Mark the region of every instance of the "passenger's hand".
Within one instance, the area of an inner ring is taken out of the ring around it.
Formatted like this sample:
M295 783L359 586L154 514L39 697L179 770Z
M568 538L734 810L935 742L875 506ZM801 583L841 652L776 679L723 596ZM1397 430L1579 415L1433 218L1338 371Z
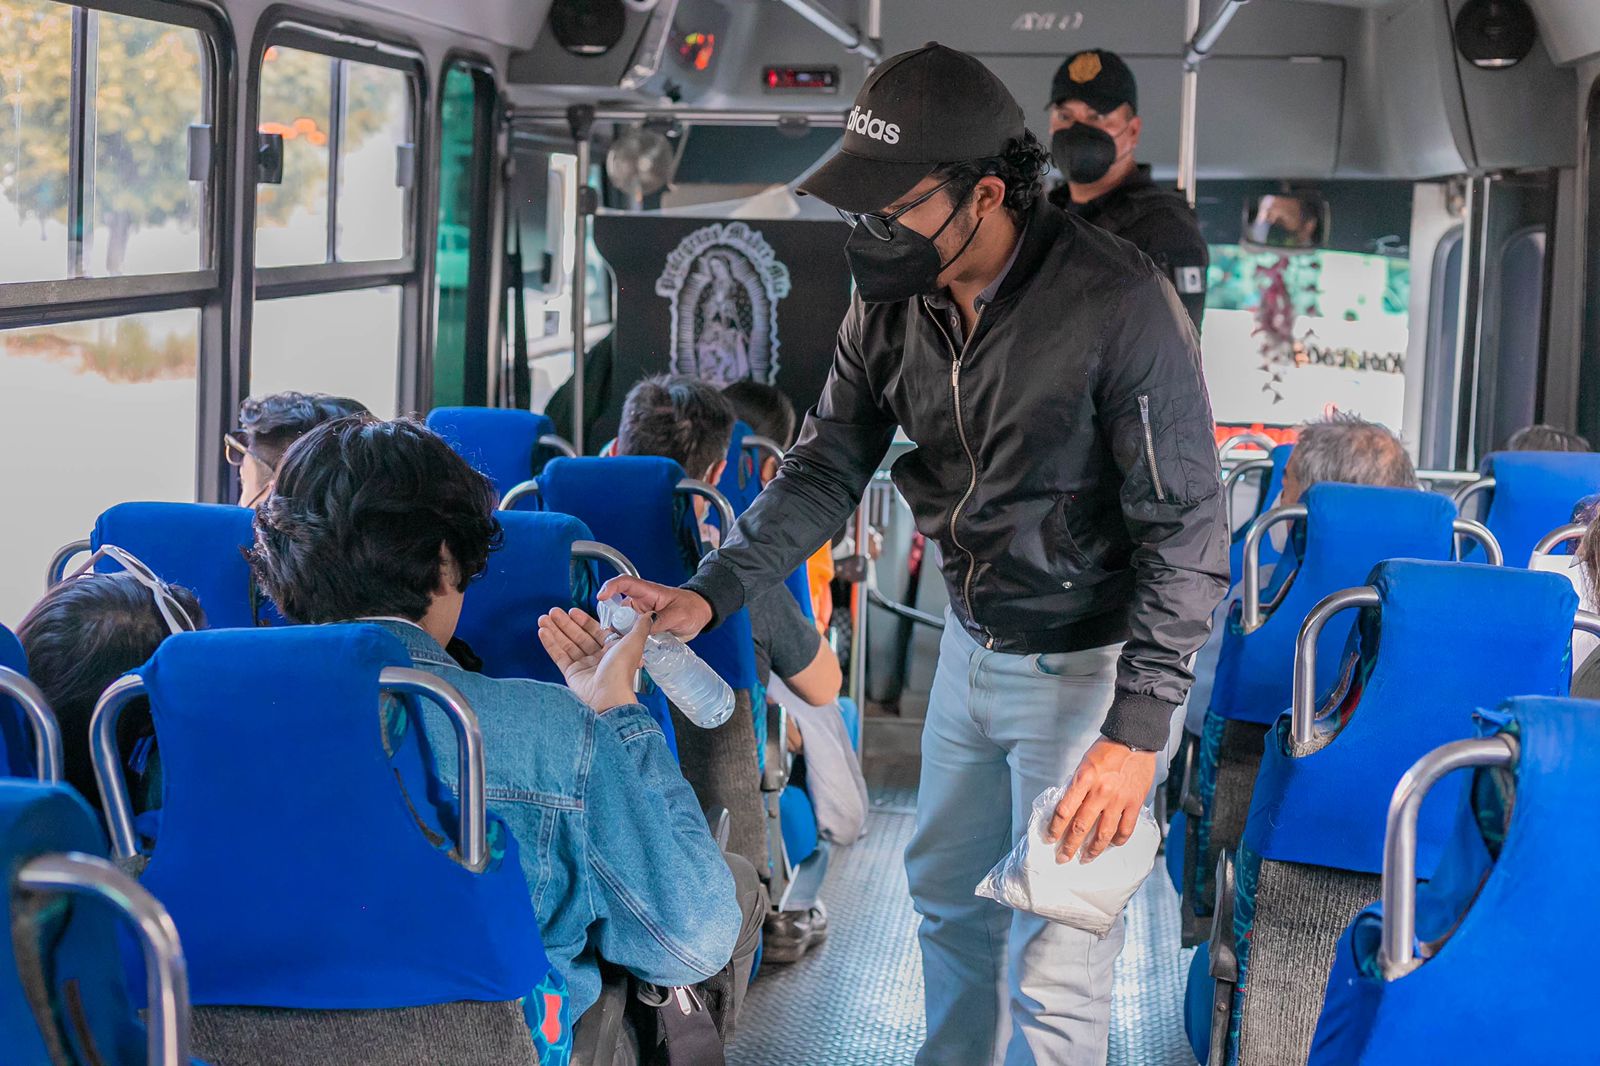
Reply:
M587 704L598 712L637 702L634 678L640 667L646 640L652 628L650 615L642 615L625 637L600 627L600 623L579 609L568 612L558 608L541 617L537 623L540 641L562 673L568 686Z
M1094 859L1110 845L1122 845L1132 837L1143 805L1154 781L1157 753L1134 750L1102 736L1088 749L1049 824L1047 841L1059 842L1057 862L1067 862L1082 848L1085 861Z
M618 595L624 596L639 614L654 613L656 617L655 629L659 632L669 632L686 641L699 635L712 621L713 614L710 604L699 594L686 589L662 585L632 577L618 577L607 582L600 591L599 599L606 600Z

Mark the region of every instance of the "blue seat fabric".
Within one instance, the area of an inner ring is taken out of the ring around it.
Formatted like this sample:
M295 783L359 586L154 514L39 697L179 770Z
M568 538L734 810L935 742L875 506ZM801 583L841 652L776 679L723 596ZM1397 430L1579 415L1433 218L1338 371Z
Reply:
M165 582L186 587L194 592L204 610L209 628L252 627L269 604L261 603L243 550L254 545L253 511L233 505L186 503L132 502L115 505L100 515L89 539L94 550L108 543L130 551ZM121 568L111 560L101 560L96 570L115 573Z
M796 787L788 787L780 794L780 821L786 856L791 863L797 866L811 857L819 846L818 828L811 800L804 790Z
M1380 978L1377 959L1382 907L1376 903L1357 916L1340 941L1310 1059L1311 1066L1392 1066L1421 1061L1471 1066L1511 1063L1574 1063L1594 1060L1594 1034L1584 1022L1592 1013L1594 959L1600 952L1600 929L1592 918L1594 885L1600 878L1600 840L1585 813L1593 808L1600 737L1600 703L1552 698L1518 698L1479 719L1479 734L1513 733L1520 746L1509 823L1492 859L1484 827L1498 820L1483 799L1493 791L1481 787L1493 771L1475 771L1476 784L1457 808L1454 835L1433 881L1418 892L1418 938L1448 940L1414 971L1392 982Z
M6 912L13 915L7 935L0 937L0 1042L7 1066L54 1066L21 981L14 937L30 937L42 947L42 959L60 1034L78 1062L103 1062L110 1066L145 1066L147 1032L137 1015L124 978L117 915L106 904L81 897L55 896L28 921L19 921L13 909L11 877L23 864L40 855L76 852L104 858L108 850L99 825L82 798L70 788L19 781L0 781L0 870L4 870ZM98 1056L92 1056L76 1026L64 1016L71 997L82 1003L81 1015Z
M543 453L538 438L554 432L553 422L545 415L517 409L458 407L436 407L427 415L426 426L437 433L475 469L490 479L498 497L537 474L536 464Z
M1572 520L1573 507L1579 500L1600 490L1600 453L1504 452L1487 456L1483 467L1496 481L1484 522L1499 542L1508 566L1527 567L1534 547L1544 535ZM1482 559L1476 548L1466 559Z
M194 1003L313 1009L393 1008L461 1001L510 1001L526 997L550 971L512 837L491 815L492 861L484 874L472 874L449 856L457 817L413 708L388 733L396 755L385 752L378 679L382 667L411 665L399 640L378 626L360 624L185 634L167 640L139 672L147 688L163 761L162 823L142 881L168 908L184 936Z
M1250 517L1254 519L1277 505L1282 492L1284 471L1293 448L1293 444L1280 444L1268 454L1273 464L1258 499L1256 508ZM1250 523L1246 521L1233 531L1230 548L1230 579L1235 586L1243 574L1243 558L1244 544ZM1264 566L1277 561L1280 552L1268 541L1264 540L1261 545L1261 559Z
M30 729L22 709L11 699L0 695L0 777L35 777L35 770ZM0 624L0 666L10 669L24 676L28 674L26 657L20 642L10 629Z
M744 441L752 432L743 421L736 421L731 440L727 464L717 487L730 502L736 516L742 516L763 488L760 478L759 464L755 456L744 448ZM815 617L806 565L803 564L786 578L784 584L796 599L807 619L814 622Z

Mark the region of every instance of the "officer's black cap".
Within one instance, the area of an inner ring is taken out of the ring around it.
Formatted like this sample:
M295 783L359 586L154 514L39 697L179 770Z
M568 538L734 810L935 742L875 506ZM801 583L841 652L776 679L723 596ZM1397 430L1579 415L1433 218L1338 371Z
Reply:
M1080 52L1068 57L1056 72L1052 83L1050 103L1054 105L1073 100L1080 100L1101 114L1109 114L1126 102L1134 113L1138 113L1137 84L1132 71L1121 57L1107 50L1094 49Z
M879 211L900 198L939 165L1003 155L1010 141L1022 137L1026 128L1024 111L998 77L973 56L933 43L888 58L871 73L856 98L839 151L798 186L800 194L813 195L840 209L855 212Z

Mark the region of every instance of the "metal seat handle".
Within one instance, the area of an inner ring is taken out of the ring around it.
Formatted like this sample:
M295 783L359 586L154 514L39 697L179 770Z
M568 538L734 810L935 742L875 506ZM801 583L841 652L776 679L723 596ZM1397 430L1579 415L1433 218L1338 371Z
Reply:
M1222 487L1225 505L1227 510L1230 533L1236 530L1233 512L1233 502L1234 490L1238 482L1251 473L1265 471L1270 473L1274 465L1273 460L1268 458L1243 461L1232 468L1223 478ZM1263 481L1262 491L1264 494L1267 483Z
M1580 523L1574 523L1561 526L1547 534L1539 540L1532 552L1532 558L1551 555L1557 547L1565 543L1581 541L1590 526Z
M30 861L16 873L15 887L33 892L79 895L101 899L120 912L136 932L145 962L148 995L147 1034L147 1061L153 1066L190 1066L190 1001L187 966L176 927L168 912L146 889L104 859L81 853L46 854Z
M56 551L52 557L47 569L47 589L52 588L63 579L68 564L75 555L88 552L92 549L91 541L87 539L71 541Z
M1309 744L1314 738L1316 707L1317 645L1324 627L1333 616L1348 609L1380 606L1381 598L1377 589L1370 585L1337 591L1323 599L1308 613L1297 635L1292 685L1291 734L1296 746Z
M572 458L578 457L578 452L571 442L559 435L551 433L539 436L537 440L538 445L558 452L565 457Z
M1246 633L1252 632L1263 625L1260 546L1266 532L1278 524L1308 517L1308 508L1303 504L1294 504L1271 510L1253 520L1247 531L1243 552L1243 605L1241 622Z
M674 491L687 495L700 497L709 501L718 513L724 540L731 534L736 522L736 516L732 505L725 495L709 483L693 478L684 478L677 483Z
M758 457L763 457L775 459L781 465L785 455L785 450L779 443L770 438L756 434L749 434L743 439L742 448L756 453Z
M0 695L8 696L20 706L29 722L34 737L36 777L42 783L55 784L61 781L63 770L62 744L58 720L38 686L22 674L8 668L0 667Z
M1274 448L1278 446L1278 442L1263 434L1251 432L1243 432L1230 437L1218 447L1218 465L1228 462L1234 451L1249 447L1270 454Z
M1500 566L1504 564L1504 557L1502 548L1490 530L1479 522L1461 518L1453 520L1454 534L1476 541L1482 547L1489 565Z
M500 501L498 510L511 510L516 503L526 496L537 496L541 493L537 478L530 478L507 491Z
M1495 737L1451 742L1423 756L1403 776L1393 794L1387 815L1381 887L1382 908L1379 965L1385 981L1400 978L1421 964L1414 952L1416 921L1416 859L1419 811L1428 792L1438 781L1457 769L1487 766L1515 766L1519 754L1515 739L1501 734Z
M1452 498L1457 507L1458 513L1465 515L1467 502L1479 494L1492 492L1497 483L1494 477L1484 477L1464 485L1455 491Z

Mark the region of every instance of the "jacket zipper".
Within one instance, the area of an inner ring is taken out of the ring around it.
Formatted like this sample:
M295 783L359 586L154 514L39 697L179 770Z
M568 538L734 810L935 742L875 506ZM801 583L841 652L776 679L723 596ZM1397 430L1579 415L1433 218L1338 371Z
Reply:
M952 511L949 526L952 543L968 557L968 566L962 592L968 618L974 618L971 602L971 589L975 574L976 560L974 553L960 542L956 529L957 520L976 490L978 479L978 467L966 433L961 405L960 386L960 373L963 361L982 322L983 310L980 310L970 333L958 351L937 315L931 315L953 356L951 382L958 435L969 462L971 473L968 488ZM986 647L993 647L993 637L985 631Z
M1146 456L1157 501L1163 503L1167 502L1166 497L1157 466L1150 412L1149 394L1140 394L1138 398L1144 437Z

